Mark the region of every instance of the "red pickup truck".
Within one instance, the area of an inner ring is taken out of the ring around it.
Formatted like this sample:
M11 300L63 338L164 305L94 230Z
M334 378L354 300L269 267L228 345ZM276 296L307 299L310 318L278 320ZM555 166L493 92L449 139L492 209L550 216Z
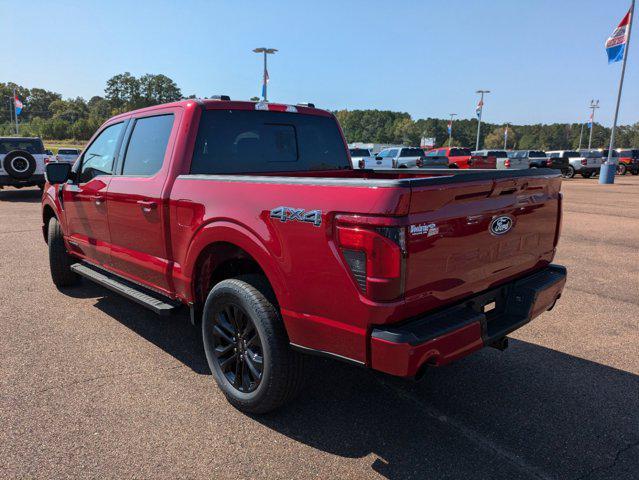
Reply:
M450 168L471 169L496 169L496 157L490 156L472 155L471 149L460 147L440 147L442 148L429 150L425 155L427 156L446 156L448 159Z
M201 324L205 353L215 379L230 402L243 411L257 413L273 410L293 397L303 383L303 353L322 354L401 377L419 377L426 367L444 365L488 345L505 349L508 334L553 306L563 291L567 270L553 263L561 225L560 174L548 169L508 171L436 170L353 170L342 131L332 113L308 106L221 100L190 100L147 108L113 117L98 130L74 166L56 162L47 165L47 183L42 203L43 233L48 245L52 280L58 288L70 287L83 276L163 315L188 306L193 324Z

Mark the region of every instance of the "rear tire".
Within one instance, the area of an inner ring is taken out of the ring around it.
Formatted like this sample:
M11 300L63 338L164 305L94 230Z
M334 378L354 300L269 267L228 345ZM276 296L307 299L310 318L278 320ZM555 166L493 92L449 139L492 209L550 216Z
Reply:
M574 178L576 173L574 167L570 165L571 166L568 166L565 176L567 178Z
M582 177L586 179L592 178L593 172L583 172L585 173L581 173Z
M54 216L49 220L48 229L48 239L49 259L51 276L54 284L59 288L68 287L77 284L79 280L78 275L69 268L74 262L72 258L68 253L65 246L61 229L59 222Z
M625 164L619 163L617 167L617 175L622 175L620 176L626 175L627 171L627 168Z
M202 332L204 348L209 366L217 384L231 404L244 413L261 414L279 408L294 398L303 387L303 356L292 350L271 289L263 277L258 275L247 275L241 277L220 281L209 293L203 309Z

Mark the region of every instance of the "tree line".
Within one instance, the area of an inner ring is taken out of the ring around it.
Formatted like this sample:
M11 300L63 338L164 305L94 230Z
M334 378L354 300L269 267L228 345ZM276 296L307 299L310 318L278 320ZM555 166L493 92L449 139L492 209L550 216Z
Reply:
M10 135L15 132L11 114L11 103L14 88L24 106L19 118L21 135L60 140L72 139L80 141L86 141L105 120L116 114L143 107L189 98L195 98L195 95L184 96L175 82L163 74L147 74L137 77L126 72L112 77L106 82L103 96L94 96L87 100L81 97L63 99L61 94L41 88L28 88L12 83L0 83L0 135ZM421 137L434 138L437 147L448 143L447 125L449 120L432 118L414 120L408 113L376 110L340 110L335 112L349 142L362 142L419 145ZM581 134L583 148L587 148L590 131L587 125L574 123L570 124L509 125L507 147L521 149L573 149L578 147ZM453 122L453 145L475 148L477 119L458 119ZM504 125L482 122L480 145L486 148L504 148ZM616 145L639 148L639 122L632 125L618 127ZM592 148L604 147L609 143L610 129L596 123L593 126Z

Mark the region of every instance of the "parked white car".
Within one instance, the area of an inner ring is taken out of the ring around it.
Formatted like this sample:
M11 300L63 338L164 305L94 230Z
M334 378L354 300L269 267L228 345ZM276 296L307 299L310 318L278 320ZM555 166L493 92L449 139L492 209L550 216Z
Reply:
M36 137L0 137L0 189L4 186L12 186L20 188L28 186L38 186L43 189L45 182L44 173L45 159L49 159L41 139Z
M388 169L392 168L392 164L391 159L387 158L383 159L378 159L369 149L363 148L350 148L349 151L352 163L353 169Z
M59 162L64 162L72 164L76 161L80 154L80 150L76 148L59 148L55 159Z
M430 157L426 157L424 151L418 147L395 147L382 150L376 157L376 159L390 160L393 168L448 168L448 160L446 156Z
M603 159L601 152L597 150L582 150L578 151L572 150L559 150L546 152L550 158L558 157L561 158L567 158L569 163L565 177L569 178L573 178L576 174L580 174L583 178L589 178L593 175L598 174L602 164L605 159Z

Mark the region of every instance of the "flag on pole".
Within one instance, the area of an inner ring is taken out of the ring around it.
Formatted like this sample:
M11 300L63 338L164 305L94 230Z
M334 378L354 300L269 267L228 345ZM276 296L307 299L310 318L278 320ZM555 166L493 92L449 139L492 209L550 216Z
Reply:
M447 127L447 131L448 135L451 135L452 131L452 120L448 122Z
M269 76L268 71L266 68L264 71L263 85L262 90L262 97L265 97L266 91L266 87L269 81Z
M14 98L14 103L16 116L20 115L23 108L23 104L19 99L17 95L15 95Z
M611 35L607 40L605 44L609 64L620 61L623 59L625 49L627 44L629 27L631 20L631 11L629 10L627 14L623 18Z
M593 125L593 117L594 113L595 112L591 113L589 118L588 127L590 129L592 129Z
M483 107L483 100L480 99L477 105L476 109L476 113L477 117L480 117Z

